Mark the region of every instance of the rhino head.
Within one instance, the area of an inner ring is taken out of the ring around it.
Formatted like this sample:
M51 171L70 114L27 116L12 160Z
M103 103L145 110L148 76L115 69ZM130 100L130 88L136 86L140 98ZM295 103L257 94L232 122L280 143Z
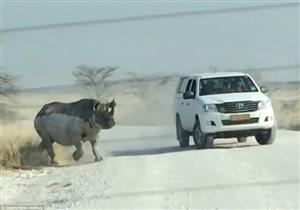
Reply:
M116 104L114 100L110 101L112 102L105 103L97 102L94 106L95 120L94 120L97 125L103 129L107 129L112 128L115 124L114 115L114 111Z

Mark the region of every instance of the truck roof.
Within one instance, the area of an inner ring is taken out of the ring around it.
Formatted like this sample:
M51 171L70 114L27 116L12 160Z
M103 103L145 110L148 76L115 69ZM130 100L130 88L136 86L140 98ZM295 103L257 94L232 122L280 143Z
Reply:
M201 78L207 78L224 77L240 76L244 76L248 75L248 74L240 72L205 72L201 73L197 73L187 74L183 76L193 76Z

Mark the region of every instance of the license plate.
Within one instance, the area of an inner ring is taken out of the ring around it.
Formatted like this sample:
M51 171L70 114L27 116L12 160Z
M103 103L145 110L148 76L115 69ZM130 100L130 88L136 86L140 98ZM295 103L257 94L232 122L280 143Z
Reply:
M243 121L251 119L250 118L250 114L243 114L239 115L231 115L230 118L231 121Z

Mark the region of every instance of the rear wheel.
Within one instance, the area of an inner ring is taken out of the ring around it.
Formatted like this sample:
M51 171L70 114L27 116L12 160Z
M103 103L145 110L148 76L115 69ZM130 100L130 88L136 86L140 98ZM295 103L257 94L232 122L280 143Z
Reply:
M265 130L261 131L255 135L256 141L260 144L262 145L271 144L274 142L276 136L277 126L275 122L274 125L272 128Z
M180 116L176 116L176 130L177 138L179 142L180 147L188 147L189 145L189 136L188 132L183 129L180 118L178 117Z
M237 138L238 142L246 142L247 141L247 137L239 137Z

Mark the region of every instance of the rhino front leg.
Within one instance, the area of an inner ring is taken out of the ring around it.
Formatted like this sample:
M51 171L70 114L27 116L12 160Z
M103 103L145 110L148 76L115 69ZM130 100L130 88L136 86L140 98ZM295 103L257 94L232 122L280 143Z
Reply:
M98 154L96 150L97 141L94 139L95 140L90 140L91 145L93 153L95 157L95 162L97 162L103 160L103 158L99 155Z
M79 143L75 145L76 149L76 150L72 155L74 160L78 161L83 155L83 153L84 153L82 149L82 145L80 141Z

